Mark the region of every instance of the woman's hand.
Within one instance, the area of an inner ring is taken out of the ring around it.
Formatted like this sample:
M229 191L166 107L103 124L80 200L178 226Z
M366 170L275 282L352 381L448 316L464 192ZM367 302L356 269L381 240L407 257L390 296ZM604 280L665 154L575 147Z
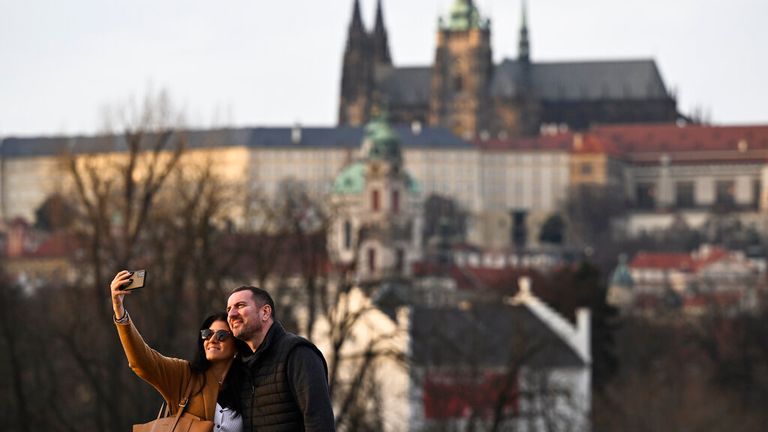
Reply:
M133 293L129 291L122 290L122 287L130 284L132 280L131 277L134 273L124 270L116 274L110 285L114 313L116 318L121 318L126 313L123 304L123 299L125 295Z

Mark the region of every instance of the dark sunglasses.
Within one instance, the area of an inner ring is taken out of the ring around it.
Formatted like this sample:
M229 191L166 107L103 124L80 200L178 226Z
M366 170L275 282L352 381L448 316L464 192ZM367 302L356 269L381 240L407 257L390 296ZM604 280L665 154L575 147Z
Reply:
M215 331L211 329L202 329L200 332L202 340L208 340L215 336L215 339L220 342L226 340L231 334L231 332L226 330L219 330Z

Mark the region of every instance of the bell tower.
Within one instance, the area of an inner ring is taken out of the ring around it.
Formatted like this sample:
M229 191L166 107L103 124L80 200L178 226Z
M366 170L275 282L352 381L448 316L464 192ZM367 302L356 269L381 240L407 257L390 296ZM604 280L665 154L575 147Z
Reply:
M455 0L448 16L439 20L436 53L432 71L429 121L430 125L446 127L462 137L470 138L489 128L489 88L493 72L490 21L481 17L477 8L472 0Z

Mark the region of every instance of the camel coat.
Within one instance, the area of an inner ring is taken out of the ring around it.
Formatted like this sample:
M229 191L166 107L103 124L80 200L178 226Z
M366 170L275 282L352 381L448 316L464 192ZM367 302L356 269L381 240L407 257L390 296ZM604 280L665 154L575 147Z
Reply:
M157 389L170 407L172 414L175 414L181 400L184 396L184 391L192 373L188 361L164 356L151 348L147 345L130 319L127 324L116 324L117 330L129 364L134 373ZM219 390L219 383L210 368L204 374L204 381L198 377L187 407L186 412L205 420L213 421Z

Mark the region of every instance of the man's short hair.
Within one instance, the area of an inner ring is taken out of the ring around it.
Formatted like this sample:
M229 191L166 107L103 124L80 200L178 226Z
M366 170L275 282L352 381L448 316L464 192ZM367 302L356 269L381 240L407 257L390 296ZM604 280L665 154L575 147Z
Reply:
M270 294L265 290L257 287L249 286L240 286L232 291L230 294L231 295L237 292L246 291L250 291L254 300L259 307L265 305L269 305L271 309L271 316L273 320L276 320L276 311L274 302Z

